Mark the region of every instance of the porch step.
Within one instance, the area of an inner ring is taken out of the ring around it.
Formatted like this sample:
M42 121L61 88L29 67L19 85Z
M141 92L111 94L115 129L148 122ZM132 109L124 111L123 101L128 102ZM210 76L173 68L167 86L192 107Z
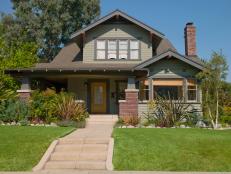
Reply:
M84 152L86 153L79 152L81 153L65 152L54 152L51 156L50 160L53 161L70 161L81 160L86 161L84 160L95 161L106 161L107 155L107 153L102 153L100 152L96 153L92 153Z
M106 168L106 166L105 162L97 161L50 161L46 163L45 168L48 169L86 169L86 168L90 170L105 170Z

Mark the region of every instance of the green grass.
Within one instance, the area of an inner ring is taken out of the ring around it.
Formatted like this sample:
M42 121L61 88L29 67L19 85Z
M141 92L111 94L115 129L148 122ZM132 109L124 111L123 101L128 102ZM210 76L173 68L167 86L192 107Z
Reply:
M36 127L4 126L0 126L0 171L21 171L30 170L37 164L48 147L52 141L59 137L67 134L73 130L73 128L49 127Z
M128 170L170 171L231 171L231 130L221 131L194 129L149 129L145 128L129 129L120 129L118 128L114 130L115 145L114 150L113 163L116 170Z

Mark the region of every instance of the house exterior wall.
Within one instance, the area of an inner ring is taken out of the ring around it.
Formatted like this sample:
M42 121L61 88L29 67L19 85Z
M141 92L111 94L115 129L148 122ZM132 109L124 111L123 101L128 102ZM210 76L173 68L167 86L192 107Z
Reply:
M88 82L88 80L101 79L103 78L101 77L90 78L82 77L69 77L68 80L68 91L74 93L76 96L77 100L83 100L87 105L87 98L88 94L86 82ZM109 110L110 114L118 114L118 103L116 100L116 80L121 80L121 78L116 78L112 77L110 78L106 78L109 79L109 103L107 103L109 106ZM105 79L104 77L103 79ZM123 79L124 81L124 78Z
M164 77L168 78L173 78L180 77L178 78L185 77L185 78L190 77L195 78L195 76L199 71L199 70L179 60L174 58L169 58L171 59L163 59L148 67L149 71L149 76L155 78Z
M83 62L86 63L115 63L125 63L123 62L130 63L139 63L152 57L152 45L149 33L143 29L134 25L130 24L103 24L105 25L100 25L93 29L87 32L86 35L85 42L83 50ZM142 60L95 60L95 40L102 38L112 38L110 39L116 38L114 39L121 38L125 38L136 39L140 41L140 56Z

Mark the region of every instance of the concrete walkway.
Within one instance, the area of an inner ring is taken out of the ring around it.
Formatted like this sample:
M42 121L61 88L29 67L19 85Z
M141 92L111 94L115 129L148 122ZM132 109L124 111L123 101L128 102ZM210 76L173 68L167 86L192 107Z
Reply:
M164 172L146 171L86 171L68 170L64 170L58 171L54 170L50 171L52 170L48 171L32 172L0 172L0 174L231 174L231 172Z
M113 125L114 125L118 118L116 115L91 115L88 119L86 128L77 130L63 138L59 139L59 140L53 151L50 156L49 159L44 166L43 169L48 170L73 169L84 170L106 170L106 162L108 154L108 149L109 143L113 129Z

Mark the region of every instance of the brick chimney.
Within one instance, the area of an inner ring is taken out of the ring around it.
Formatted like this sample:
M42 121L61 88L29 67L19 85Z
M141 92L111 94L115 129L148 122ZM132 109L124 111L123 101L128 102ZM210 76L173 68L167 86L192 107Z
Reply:
M184 29L185 45L185 55L188 56L195 56L197 55L196 50L196 27L192 24L194 23L191 22L187 23Z

